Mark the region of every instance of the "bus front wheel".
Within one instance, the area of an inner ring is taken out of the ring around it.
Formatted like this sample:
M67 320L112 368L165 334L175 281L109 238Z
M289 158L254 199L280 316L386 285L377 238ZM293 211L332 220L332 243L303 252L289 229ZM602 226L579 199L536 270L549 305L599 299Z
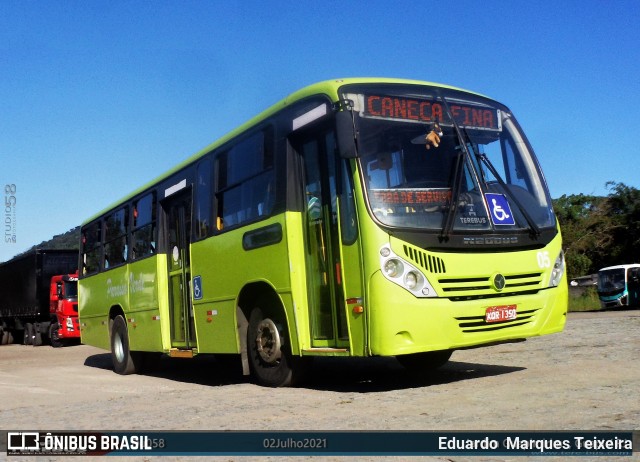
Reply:
M292 356L286 335L286 328L281 320L265 315L261 308L254 308L251 313L247 333L247 342L251 371L259 384L272 387L281 387L293 385L301 373L301 362Z
M111 329L111 356L114 367L114 371L119 374L124 375L132 374L137 372L140 365L141 355L136 352L131 352L129 348L129 342L126 321L122 316L119 315L114 318Z

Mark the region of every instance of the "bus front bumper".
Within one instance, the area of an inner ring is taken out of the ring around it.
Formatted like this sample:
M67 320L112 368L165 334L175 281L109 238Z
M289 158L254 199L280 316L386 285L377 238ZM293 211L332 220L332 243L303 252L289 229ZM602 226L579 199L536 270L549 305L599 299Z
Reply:
M518 340L562 331L566 321L568 291L565 280L560 286L539 291L533 294L489 298L454 302L446 298L417 298L405 290L389 282L378 272L371 277L369 288L372 302L369 307L369 342L371 355L391 356L437 350L460 349ZM515 305L517 313L516 319L498 322L487 322L485 316L488 309L496 306L505 307Z

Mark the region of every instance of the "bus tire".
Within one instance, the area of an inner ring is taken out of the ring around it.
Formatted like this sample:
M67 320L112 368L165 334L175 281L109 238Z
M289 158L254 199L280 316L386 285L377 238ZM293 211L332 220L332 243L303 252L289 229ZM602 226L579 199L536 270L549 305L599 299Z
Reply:
M300 368L301 364L300 358L294 358L291 353L287 337L285 324L282 320L264 315L261 308L256 307L251 312L247 333L247 342L249 361L253 377L261 385L272 387L283 387L293 385L297 380L301 372Z
M111 355L115 373L123 375L128 375L138 372L139 361L134 360L139 359L142 355L137 355L131 352L129 348L129 342L126 322L123 316L118 315L114 319L111 328Z
M396 359L409 371L413 373L422 373L432 371L439 368L448 362L454 350L441 350L439 351L435 351L401 355L396 356Z

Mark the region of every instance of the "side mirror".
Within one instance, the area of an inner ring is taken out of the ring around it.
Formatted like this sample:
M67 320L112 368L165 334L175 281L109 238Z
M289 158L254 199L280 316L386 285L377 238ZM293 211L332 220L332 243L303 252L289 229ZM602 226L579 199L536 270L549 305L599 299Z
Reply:
M337 143L338 149L341 157L349 159L358 157L357 156L356 135L354 118L352 112L347 110L343 111L340 111L335 114Z

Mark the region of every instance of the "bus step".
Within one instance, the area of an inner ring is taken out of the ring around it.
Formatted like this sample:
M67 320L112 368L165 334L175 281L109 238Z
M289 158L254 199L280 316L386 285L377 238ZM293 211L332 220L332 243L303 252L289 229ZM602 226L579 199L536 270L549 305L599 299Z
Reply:
M350 351L346 348L337 348L321 347L316 348L310 348L302 350L302 355L314 355L335 356L348 356Z
M173 348L169 350L169 356L173 358L193 358L194 356L194 351L190 349L184 349L186 350L181 349Z

